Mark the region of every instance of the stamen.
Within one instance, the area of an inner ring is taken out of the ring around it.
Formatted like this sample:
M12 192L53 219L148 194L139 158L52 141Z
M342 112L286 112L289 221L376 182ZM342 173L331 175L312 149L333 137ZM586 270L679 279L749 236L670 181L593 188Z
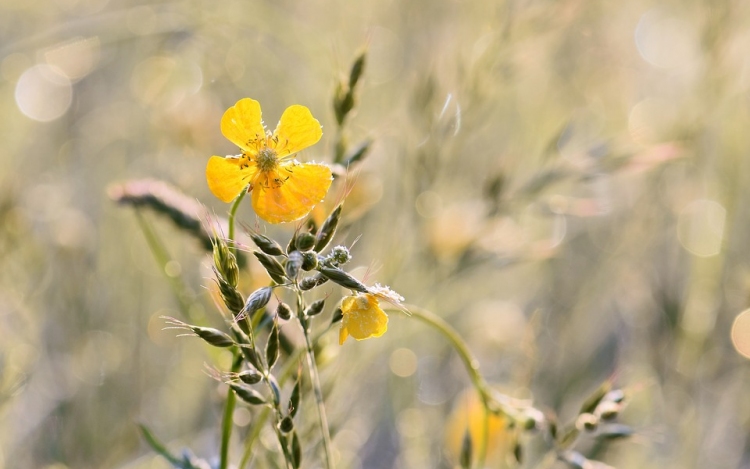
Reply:
M274 170L278 166L278 161L277 154L275 150L267 147L263 147L258 153L256 157L256 164L258 168L261 172L266 172Z

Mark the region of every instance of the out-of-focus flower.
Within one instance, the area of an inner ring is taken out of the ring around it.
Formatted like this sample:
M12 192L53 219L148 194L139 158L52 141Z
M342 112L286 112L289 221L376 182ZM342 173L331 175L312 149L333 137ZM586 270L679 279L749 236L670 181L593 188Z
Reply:
M299 163L294 157L295 153L318 142L322 135L321 125L305 106L293 105L286 109L273 133L267 132L261 118L261 109L258 101L245 97L226 111L221 120L221 131L225 137L240 147L242 155L230 157L211 156L207 166L206 174L209 187L213 194L224 202L231 202L246 188L252 192L252 204L258 216L269 223L279 223L297 220L307 215L325 196L331 184L332 176L330 168L322 164L310 163Z
M445 437L446 449L452 459L458 461L464 436L468 431L472 444L472 453L477 454L481 443L484 429L485 410L474 389L467 389L459 396L446 424ZM500 415L490 414L487 429L486 464L494 467L500 465L509 448L511 439L506 420Z

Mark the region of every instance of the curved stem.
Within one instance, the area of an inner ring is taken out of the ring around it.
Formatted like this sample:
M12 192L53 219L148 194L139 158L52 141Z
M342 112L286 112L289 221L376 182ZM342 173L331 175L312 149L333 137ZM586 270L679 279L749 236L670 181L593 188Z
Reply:
M479 450L477 458L477 467L483 467L486 454L488 434L488 428L490 407L490 403L493 399L489 387L484 379L479 372L479 362L471 353L465 342L453 327L443 319L427 310L411 305L403 305L411 314L411 316L419 320L432 327L442 334L450 343L458 354L464 365L469 375L471 381L480 398L485 411L482 433L482 440L479 445Z
M144 235L152 255L158 264L164 274L166 266L172 259L168 252L166 247L150 224L142 214L140 210L136 209L135 213L138 224ZM195 300L191 296L185 283L182 275L173 276L166 275L173 292L178 302L181 313L187 318L191 320L196 319L191 315L190 306Z
M236 403L236 396L233 390L228 388L222 420L221 446L220 453L219 469L227 469L228 465L229 445L232 429L232 419L234 410ZM240 203L246 194L244 189L234 201L231 207L228 222L228 231L229 247L233 252L237 249L234 244L235 234L235 216ZM231 371L235 373L239 371L242 364L240 351L235 349L233 357L232 367Z

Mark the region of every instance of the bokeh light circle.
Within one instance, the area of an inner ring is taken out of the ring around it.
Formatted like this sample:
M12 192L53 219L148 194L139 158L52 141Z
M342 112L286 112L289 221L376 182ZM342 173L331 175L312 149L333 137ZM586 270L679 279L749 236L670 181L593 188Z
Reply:
M58 119L69 109L72 103L72 86L70 80L54 67L47 65L42 64L33 66L22 73L17 82L15 90L15 101L20 111L29 118L41 122L48 122Z
M737 352L743 356L750 359L750 308L740 313L734 320L731 330L731 340Z
M719 203L711 200L701 199L690 203L680 213L677 226L677 233L679 241L682 247L691 253L699 257L711 257L721 252L726 214L726 209Z

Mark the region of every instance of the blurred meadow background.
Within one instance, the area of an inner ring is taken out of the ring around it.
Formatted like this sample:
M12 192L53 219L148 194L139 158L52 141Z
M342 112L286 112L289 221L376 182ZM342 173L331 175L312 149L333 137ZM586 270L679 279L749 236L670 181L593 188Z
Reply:
M224 388L205 375L203 363L228 368L229 355L163 328L162 314L214 325L222 323L207 288L211 283L210 263L201 245L161 216L113 202L119 183L144 178L164 180L220 217L229 209L208 192L204 171L209 156L238 153L218 129L222 113L243 96L259 100L270 129L288 105L303 103L324 126L323 141L300 154L302 159L331 162L339 140L331 99L359 51L367 49L367 62L355 112L344 129L349 149L371 139L370 151L351 170L349 197L336 243L352 246L355 275L390 285L411 303L431 310L457 328L474 352L489 383L511 396L526 399L563 423L575 418L583 400L607 378L626 391L629 403L619 418L634 430L632 437L601 446L593 436L582 439L580 453L618 468L750 468L750 313L745 313L750 297L750 3L738 0L604 2L576 0L238 1L1 0L0 15L0 468L165 468L169 465L144 443L136 425L143 422L176 453L188 446L199 456L215 462ZM335 331L324 338L319 355L338 466L357 468L454 468L463 397L471 389L464 369L446 341L419 322L391 312L388 332L382 338L338 345ZM568 467L562 462L545 463L542 437L523 434L524 463L512 464L502 430L493 441L492 467ZM141 226L151 227L172 259L164 267L155 261ZM288 240L295 225L260 225L261 232ZM254 415L241 404L233 416L240 436ZM250 264L253 284L241 286L245 294L268 281L257 265ZM343 195L339 184L321 207L323 217ZM240 207L240 221L257 226L249 201ZM318 467L319 455L308 454L303 467ZM242 443L236 439L232 451L236 462ZM174 282L185 286L176 299ZM275 467L264 459L253 467Z

